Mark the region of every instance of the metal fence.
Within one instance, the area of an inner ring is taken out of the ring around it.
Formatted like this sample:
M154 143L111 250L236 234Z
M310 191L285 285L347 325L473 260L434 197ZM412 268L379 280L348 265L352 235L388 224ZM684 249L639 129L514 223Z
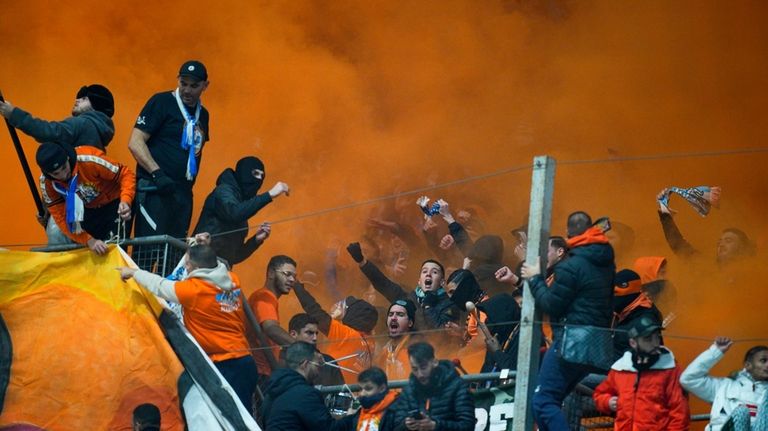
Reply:
M117 243L129 253L136 264L142 269L156 273L165 277L171 273L186 252L187 246L185 242L173 237L166 235L158 235L124 240ZM59 252L72 250L85 247L80 244L62 244L33 248L32 251L45 252Z

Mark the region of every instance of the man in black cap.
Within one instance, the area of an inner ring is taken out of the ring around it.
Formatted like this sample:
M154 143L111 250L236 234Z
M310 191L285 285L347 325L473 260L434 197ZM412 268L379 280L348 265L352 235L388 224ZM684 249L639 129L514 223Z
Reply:
M109 239L117 230L116 218L126 221L130 218L135 186L135 174L127 167L109 158L100 149L89 146L82 146L75 148L65 144L45 143L38 147L36 154L36 161L43 173L40 180L42 196L53 219L61 231L74 242L86 245L95 253L101 255L106 254L107 248L103 240Z
M135 236L169 235L178 238L186 237L191 219L193 204L192 188L199 170L203 146L209 139L209 113L201 104L200 97L209 85L208 76L205 66L200 61L187 61L181 67L178 74L178 86L175 90L158 93L152 96L139 114L129 141L129 149L137 162L137 195ZM135 247L135 255L143 252L142 247ZM141 260L145 266L154 263Z
M94 146L104 151L113 138L115 130L112 118L114 111L114 99L109 89L98 83L81 87L76 95L75 102L71 112L72 116L60 121L48 121L34 117L29 113L17 107L6 101L0 101L0 115L7 119L10 125L30 136L40 143L49 142L57 142L76 147L83 145ZM45 226L49 245L70 243L69 239L59 230L55 222L47 216L39 221Z
M194 233L207 232L211 234L211 245L216 251L219 257L227 260L230 265L235 265L250 257L270 234L270 226L267 222L261 225L253 236L246 241L248 226L248 220L275 198L283 194L287 196L290 190L287 184L279 181L266 193L257 194L267 176L263 162L254 156L241 158L237 163L235 169L227 168L219 175L215 188L207 197Z

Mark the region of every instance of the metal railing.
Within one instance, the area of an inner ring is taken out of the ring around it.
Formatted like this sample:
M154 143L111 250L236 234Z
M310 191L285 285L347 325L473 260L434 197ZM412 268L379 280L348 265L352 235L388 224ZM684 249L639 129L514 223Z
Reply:
M156 273L165 277L171 273L186 252L187 246L185 242L173 237L166 235L153 236L128 239L118 242L118 244L131 254L131 257L140 268ZM44 252L61 252L84 248L84 245L78 244L61 244L32 248L31 251Z

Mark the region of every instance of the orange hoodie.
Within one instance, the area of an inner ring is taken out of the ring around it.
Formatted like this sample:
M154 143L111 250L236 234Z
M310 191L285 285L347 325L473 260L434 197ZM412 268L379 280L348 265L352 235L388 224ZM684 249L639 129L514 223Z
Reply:
M666 258L658 256L648 256L646 257L641 257L636 259L634 263L634 270L641 278L642 285L655 281L659 279L659 271L664 263L666 263Z
M104 152L97 148L89 146L80 146L75 148L77 159L71 175L79 174L77 193L83 201L84 208L98 208L118 199L130 205L134 199L135 189L135 174L127 167L106 156ZM85 244L92 237L86 232L76 234L70 232L66 222L66 207L65 198L53 186L54 180L41 175L40 182L43 199L60 230L75 242ZM67 183L55 181L60 188L67 189Z
M398 395L395 391L390 390L382 400L369 409L361 408L357 424L356 430L361 431L378 430L384 415L388 407L394 402Z
M575 236L568 239L567 242L568 247L571 248L592 244L608 243L609 241L602 228L598 226L592 226L580 235Z

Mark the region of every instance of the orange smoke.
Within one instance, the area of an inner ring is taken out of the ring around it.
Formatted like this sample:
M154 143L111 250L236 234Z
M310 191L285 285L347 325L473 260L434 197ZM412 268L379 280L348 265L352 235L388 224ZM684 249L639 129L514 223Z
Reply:
M558 159L552 233L563 233L564 217L576 208L617 219L636 229L635 250L620 259L627 263L642 255L670 255L655 215L654 195L665 186L721 185L722 207L704 220L685 207L677 218L684 235L710 256L720 229L732 225L744 227L762 249L767 246L764 217L768 183L762 179L766 153L618 162L625 156L702 152L765 146L764 103L768 94L765 17L768 6L761 2L680 1L676 2L556 1L527 0L411 2L238 2L112 3L89 0L74 6L33 1L4 4L0 39L5 41L0 62L0 85L7 99L43 118L64 118L80 84L105 83L116 94L116 137L108 149L111 156L131 162L126 146L133 120L151 93L172 88L179 63L193 57L207 64L212 84L202 100L211 112L211 135L196 188L197 210L220 172L244 155L256 154L267 163L267 186L280 179L291 185L293 193L263 210L252 222L278 221L297 215L529 163L534 155L549 154ZM365 218L382 206L377 204L276 224L270 241L238 270L253 289L261 285L267 257L278 252L292 254L302 262L319 261L330 240L343 244L358 238ZM481 204L488 214L487 227L506 236L509 229L520 225L528 206L530 170L518 172L426 193L457 205ZM34 221L34 210L9 140L2 138L5 214L0 230L0 244L43 243L44 234ZM681 290L694 289L696 298L732 297L734 304L755 304L749 310L766 310L762 268L749 268L752 281L727 290L707 283L685 284L685 275L696 270L671 258L670 265ZM713 325L699 334L713 339L721 321L735 338L750 338L766 334L743 309L724 309L711 299L711 309L690 306L685 312L706 315ZM708 343L699 341L673 344L683 364ZM610 158L615 161L571 166L562 161ZM697 319L680 319L669 331L682 334L695 330L680 325ZM28 155L32 157L36 144L23 137ZM402 198L409 206L418 196Z

